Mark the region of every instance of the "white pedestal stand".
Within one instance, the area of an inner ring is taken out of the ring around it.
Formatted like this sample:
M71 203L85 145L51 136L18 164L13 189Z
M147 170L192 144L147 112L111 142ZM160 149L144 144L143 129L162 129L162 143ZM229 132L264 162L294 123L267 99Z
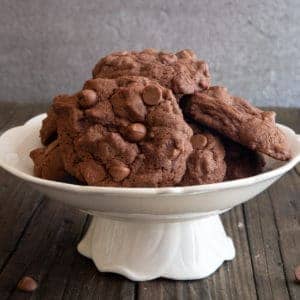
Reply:
M213 273L225 260L232 260L235 255L235 250L231 239L226 234L219 216L215 215L195 220L178 222L133 221L129 219L117 220L99 216L94 216L87 233L78 246L78 251L83 255L93 260L97 268L103 272L112 272L121 274L132 280L141 281L149 280L160 277L182 280L198 279L206 277Z

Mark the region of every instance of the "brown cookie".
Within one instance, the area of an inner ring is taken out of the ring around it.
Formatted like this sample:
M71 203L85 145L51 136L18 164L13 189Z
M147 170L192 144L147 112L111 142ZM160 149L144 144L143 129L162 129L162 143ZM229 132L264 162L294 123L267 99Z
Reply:
M228 139L223 138L222 141L225 148L225 154L226 152L225 158L227 169L226 173L225 180L231 180L244 178L256 175L262 172L265 165L265 161L263 156L257 152L254 151L247 148Z
M116 79L107 79L99 78L87 81L82 91L72 96L62 95L54 99L53 108L56 115L59 146L65 170L80 181L90 185L115 186L171 186L179 183L185 171L187 158L192 150L190 139L192 135L192 129L184 121L182 113L172 92L155 82L143 77L124 77Z
M47 117L42 121L42 126L40 130L40 134L41 140L44 145L47 145L53 141L57 138L57 133L56 116L55 112L54 112L52 107L50 107L47 113Z
M59 181L65 179L67 175L64 169L63 161L62 160L57 139L44 148L39 148L31 151L30 156L34 163L34 175L38 177L46 179Z
M187 161L187 166L185 174L180 184L183 185L190 185L203 184L214 183L223 181L226 172L225 153L224 148L221 141L219 137L211 133L207 130L193 124L191 126L194 132L194 134L191 139L191 143L193 147L193 151L189 157Z
M291 156L290 151L286 137L276 125L275 120L275 112L263 111L251 105L245 100L241 98L231 96L224 87L214 86L205 91L197 92L185 101L186 106L185 109L188 115L194 120L216 130L234 141L243 145L250 149L258 151L280 160L288 160Z
M210 76L207 64L203 60L198 60L195 54L192 50L183 50L174 54L166 52L158 51L154 49L145 49L144 51L138 52L134 51L130 52L119 52L113 53L101 59L96 65L93 70L93 77L112 78L117 78L121 76L143 76L155 80L163 86L172 90L175 95L180 94L191 94L196 91L208 88L210 83Z

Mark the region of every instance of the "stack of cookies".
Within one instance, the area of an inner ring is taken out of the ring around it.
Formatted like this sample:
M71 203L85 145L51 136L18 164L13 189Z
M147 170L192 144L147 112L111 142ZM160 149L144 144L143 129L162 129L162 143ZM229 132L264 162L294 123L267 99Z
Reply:
M254 107L242 98L231 96L225 87L210 86L211 78L207 64L196 57L195 53L190 50L184 50L174 54L150 49L139 52L120 52L111 54L101 59L92 70L93 78L85 82L81 91L71 95L60 95L55 97L40 130L41 141L45 147L33 150L30 155L34 163L34 172L36 176L49 180L66 181L70 178L76 179L78 183L97 186L152 187L205 184L212 183L252 176L262 172L265 163L262 153L280 160L288 160L291 156L286 137L275 124L275 112L263 111Z

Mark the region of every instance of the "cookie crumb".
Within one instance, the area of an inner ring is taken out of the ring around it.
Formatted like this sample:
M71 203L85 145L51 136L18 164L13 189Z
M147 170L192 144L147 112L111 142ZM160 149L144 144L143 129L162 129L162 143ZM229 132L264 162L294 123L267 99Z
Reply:
M19 282L17 286L18 289L25 292L32 292L36 290L38 286L37 282L31 277L27 276L24 276Z

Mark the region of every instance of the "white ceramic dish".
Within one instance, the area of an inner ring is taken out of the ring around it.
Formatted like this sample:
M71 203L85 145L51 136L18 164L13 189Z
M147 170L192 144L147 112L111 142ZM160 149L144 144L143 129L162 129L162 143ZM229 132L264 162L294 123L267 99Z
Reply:
M94 216L87 234L79 244L78 249L80 253L92 259L99 270L119 273L133 280L147 280L159 277L164 277L176 279L196 279L206 277L215 271L223 262L234 258L235 252L232 241L226 234L219 218L219 214L254 197L265 189L300 162L300 136L286 126L279 125L287 136L292 150L292 159L287 162L280 162L267 158L266 171L259 175L243 179L213 184L183 187L149 188L117 188L82 186L45 180L33 176L33 164L28 155L31 150L40 146L39 131L44 114L33 118L21 126L13 128L5 132L0 138L0 163L1 167L30 184L34 188L48 196L89 213Z

